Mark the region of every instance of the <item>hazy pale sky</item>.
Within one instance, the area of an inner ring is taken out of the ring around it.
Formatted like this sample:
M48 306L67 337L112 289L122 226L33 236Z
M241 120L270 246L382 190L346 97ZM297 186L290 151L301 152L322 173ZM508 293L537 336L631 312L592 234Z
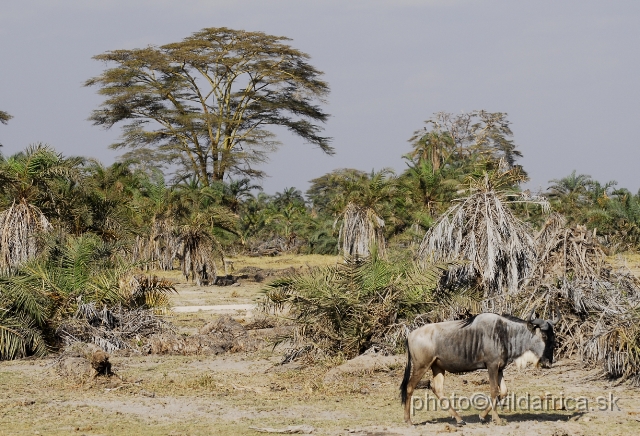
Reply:
M292 37L291 45L311 55L311 64L323 71L332 90L325 111L331 114L323 133L334 138L335 156L331 157L288 134L280 136L283 146L264 167L269 176L262 184L270 194L292 186L307 190L308 181L336 168L379 169L389 166L400 172L405 166L401 156L411 149L407 139L436 111L458 112L479 109L509 113L516 144L525 156L520 162L531 176L530 189L546 188L550 179L565 177L574 169L603 181L615 180L635 192L640 186L638 171L640 156L636 131L640 124L640 2L636 0L598 1L582 0L548 1L394 0L246 0L97 0L3 0L0 9L0 109L15 116L7 125L0 125L0 142L5 156L21 150L31 143L44 141L67 155L90 155L110 165L119 153L107 148L120 134L118 126L106 131L86 120L101 101L94 88L83 88L83 81L100 73L105 66L90 57L108 50L158 45L177 41L204 27L226 27Z

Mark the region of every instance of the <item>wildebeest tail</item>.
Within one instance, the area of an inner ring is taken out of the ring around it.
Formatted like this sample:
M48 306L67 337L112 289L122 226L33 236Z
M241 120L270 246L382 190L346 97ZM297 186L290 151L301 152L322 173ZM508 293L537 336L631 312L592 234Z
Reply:
M408 338L405 340L405 344L407 351L407 357L408 355L407 363L405 368L404 377L402 381L400 389L401 393L401 399L403 406L407 401L407 388L411 375L411 355L409 347Z

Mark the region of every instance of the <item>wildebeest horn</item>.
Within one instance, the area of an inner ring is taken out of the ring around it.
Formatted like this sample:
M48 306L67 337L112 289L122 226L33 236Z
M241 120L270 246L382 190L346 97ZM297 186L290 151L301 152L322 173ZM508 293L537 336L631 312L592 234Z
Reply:
M534 319L535 308L536 310L535 306L531 311L527 318L526 319L527 322L532 322Z
M561 318L561 313L559 309L559 306L556 305L555 310L554 318L548 322L552 325L555 325Z

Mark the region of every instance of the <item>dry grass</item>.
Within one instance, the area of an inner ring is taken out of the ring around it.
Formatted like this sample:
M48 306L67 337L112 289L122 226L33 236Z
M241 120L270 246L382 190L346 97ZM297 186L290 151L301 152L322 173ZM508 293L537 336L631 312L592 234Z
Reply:
M623 268L627 269L633 273L636 277L640 278L640 253L632 252L625 253L620 253L613 256L607 256L606 261L612 265L617 268Z

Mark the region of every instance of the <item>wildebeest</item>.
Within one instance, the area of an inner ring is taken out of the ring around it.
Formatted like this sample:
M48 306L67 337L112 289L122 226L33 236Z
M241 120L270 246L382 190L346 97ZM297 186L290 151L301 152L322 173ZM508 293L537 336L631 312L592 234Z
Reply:
M490 401L486 409L479 414L482 423L491 410L493 422L500 422L495 405L507 395L507 388L503 376L503 370L511 361L520 367L524 367L529 363L549 368L553 362L553 353L555 345L554 325L560 320L560 314L557 309L553 320L536 319L534 315L535 307L525 321L514 316L483 313L462 321L450 321L424 325L409 334L406 342L408 358L403 380L400 388L405 422L411 424L410 410L413 391L427 370L431 368L433 375L430 388L438 399L443 398L445 372L461 373L487 368L490 386ZM459 426L466 424L456 411L450 406L449 410Z

